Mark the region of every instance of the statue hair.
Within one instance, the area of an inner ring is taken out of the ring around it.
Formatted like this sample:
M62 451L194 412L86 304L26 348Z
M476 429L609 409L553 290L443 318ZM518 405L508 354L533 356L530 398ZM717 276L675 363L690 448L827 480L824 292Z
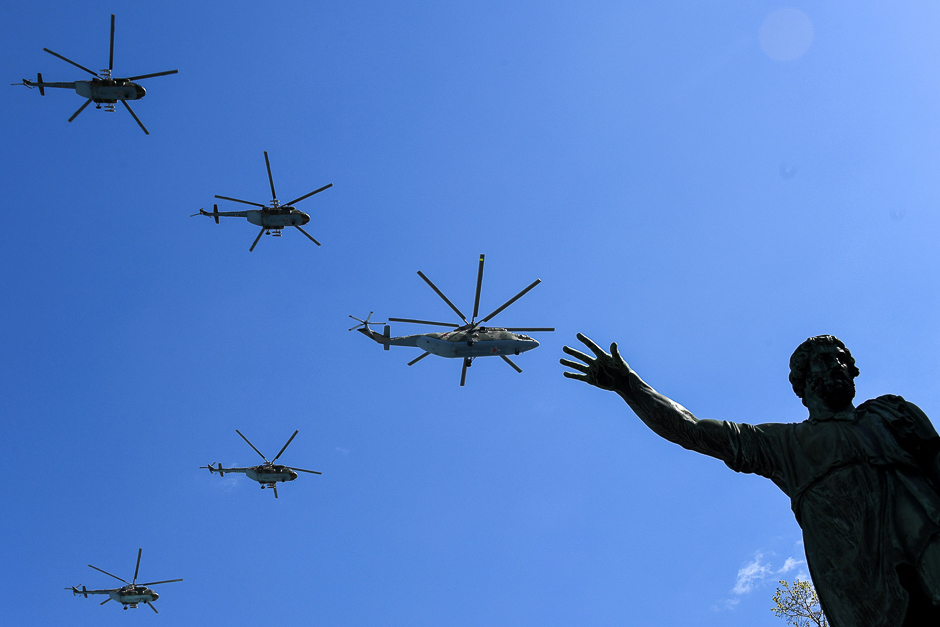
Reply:
M809 357L817 347L828 346L836 346L845 352L849 373L854 380L860 373L850 352L841 340L831 335L821 335L809 338L799 345L791 356L789 364L790 368L789 380L795 393L799 398L803 400L806 381L809 371Z

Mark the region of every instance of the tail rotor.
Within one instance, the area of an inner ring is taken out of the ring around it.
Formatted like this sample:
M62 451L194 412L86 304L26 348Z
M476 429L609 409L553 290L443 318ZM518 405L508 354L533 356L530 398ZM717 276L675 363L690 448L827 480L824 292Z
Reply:
M361 323L347 330L351 331L356 330L361 328L368 329L368 324L388 324L384 322L371 321L371 317L374 312L370 312L365 320L360 319L353 316L349 315L350 318Z
M81 594L86 598L88 598L87 590L85 586L81 584L81 590L77 589L79 588L75 586L65 589L72 591L74 596Z
M199 212L195 214L191 214L190 218L191 217L202 215L213 217L216 223L219 224L219 215L217 203L213 205L214 209L212 213L208 212L201 208L200 208Z
M220 476L224 476L224 471L220 462L217 463L218 468L214 468L210 462L206 467L200 467L200 469L206 468L210 470L210 474L215 474L213 473L218 472Z

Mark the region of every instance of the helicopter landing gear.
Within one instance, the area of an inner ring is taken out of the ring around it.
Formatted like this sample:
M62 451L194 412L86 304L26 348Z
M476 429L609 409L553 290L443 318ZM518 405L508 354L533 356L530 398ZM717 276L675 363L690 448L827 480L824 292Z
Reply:
M275 237L281 237L282 235L282 230L280 229L275 229L271 235Z

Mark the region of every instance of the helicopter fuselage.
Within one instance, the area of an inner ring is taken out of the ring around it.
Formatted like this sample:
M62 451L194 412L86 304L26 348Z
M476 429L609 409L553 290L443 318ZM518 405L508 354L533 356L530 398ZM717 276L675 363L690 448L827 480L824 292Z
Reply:
M273 484L277 482L287 482L295 480L298 476L296 472L285 466L279 465L261 465L254 467L245 469L246 476L260 483L267 484Z
M126 607L137 608L138 603L149 603L157 600L159 596L156 592L144 586L136 585L131 585L118 589L109 591L108 594L111 599L120 603Z
M529 337L501 329L488 328L479 332L462 331L425 334L417 337L416 346L432 354L448 358L460 358L505 355L516 355L540 346L537 341Z
M288 207L279 207L260 210L249 210L245 212L247 220L251 223L263 227L273 229L279 229L294 226L302 226L307 224L310 220L309 215L301 211Z
M100 79L96 78L89 81L76 81L74 89L80 96L90 99L96 103L115 103L120 100L138 100L146 96L146 89L140 85L124 79Z
M505 329L488 327L484 328L479 327L472 329L438 333L432 333L388 338L369 329L358 330L379 343L397 346L415 346L435 355L447 358L471 358L489 356L502 356L516 355L537 348L540 343L529 336L509 331Z

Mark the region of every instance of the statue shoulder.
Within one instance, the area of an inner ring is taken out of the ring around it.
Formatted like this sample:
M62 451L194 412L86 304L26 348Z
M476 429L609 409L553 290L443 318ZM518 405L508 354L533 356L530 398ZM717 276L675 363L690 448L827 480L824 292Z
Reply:
M897 433L924 439L940 438L932 423L925 413L917 405L905 400L902 396L888 394L864 402L857 407L856 411L859 416L868 413L874 414L887 423L890 428Z

